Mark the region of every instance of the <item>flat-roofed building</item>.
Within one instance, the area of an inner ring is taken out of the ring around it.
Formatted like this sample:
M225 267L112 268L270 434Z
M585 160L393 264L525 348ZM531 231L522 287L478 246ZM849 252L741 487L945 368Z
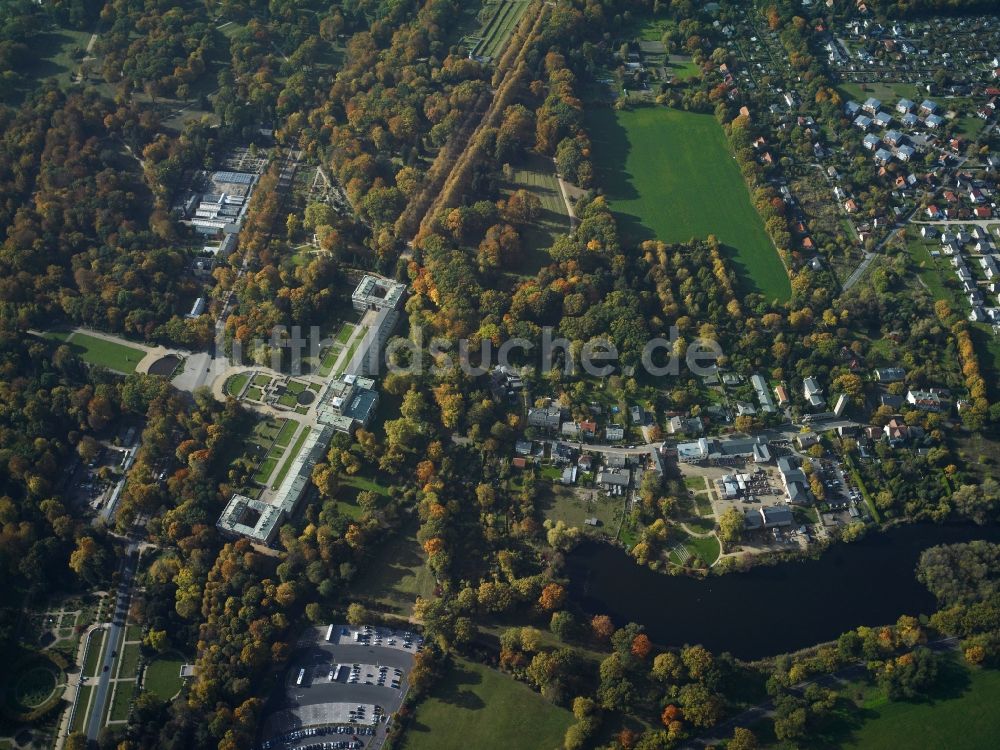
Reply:
M357 311L387 309L399 310L404 299L406 291L406 285L392 280L370 274L366 274L359 283L352 295L352 304Z

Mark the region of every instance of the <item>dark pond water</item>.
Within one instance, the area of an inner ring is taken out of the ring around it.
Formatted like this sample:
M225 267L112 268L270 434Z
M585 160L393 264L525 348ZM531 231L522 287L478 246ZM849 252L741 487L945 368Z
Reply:
M662 575L635 564L621 549L596 542L581 543L567 558L567 570L576 599L587 612L609 614L618 626L631 621L643 624L655 642L676 646L699 643L716 652L728 651L739 658L753 659L795 650L832 639L856 626L892 623L902 614L929 614L935 610L935 600L915 578L914 571L921 551L931 546L983 539L1000 543L1000 527L912 525L869 536L856 543L835 546L815 560L786 563L702 580Z

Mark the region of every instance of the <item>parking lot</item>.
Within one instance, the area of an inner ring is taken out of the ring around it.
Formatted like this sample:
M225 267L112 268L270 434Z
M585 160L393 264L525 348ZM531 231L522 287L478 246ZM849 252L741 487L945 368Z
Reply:
M412 667L414 654L423 641L418 634L381 628L353 629L343 624L312 629L299 643L285 676L282 700L275 703L279 707L265 721L260 746L266 750L289 749L378 748L384 741L386 727L401 704L408 686L407 677Z

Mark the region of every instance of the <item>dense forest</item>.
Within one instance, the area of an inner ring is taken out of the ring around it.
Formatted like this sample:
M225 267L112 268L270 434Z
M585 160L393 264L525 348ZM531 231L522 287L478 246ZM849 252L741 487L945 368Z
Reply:
M470 58L458 44L461 3L452 0L349 1L336 8L301 2L163 3L116 0L99 9L87 3L18 4L0 29L1 100L27 88L30 40L55 22L81 29L104 23L97 47L103 88L40 83L18 106L0 106L0 389L0 572L23 583L4 593L8 610L27 598L107 584L121 537L141 517L155 553L140 573L146 596L132 609L149 654L175 649L193 655L199 672L179 702L139 696L120 747L245 748L254 742L273 674L286 664L302 625L359 616L344 593L378 548L412 518L436 589L414 609L431 643L412 676L414 701L444 672L452 653L483 657L478 622L500 623L499 651L484 658L575 714L565 747L590 747L617 713L638 717L648 729L615 739L616 747L664 748L736 711L750 682L776 700L775 735L793 742L821 729L838 698L820 687L803 696L790 687L811 676L861 662L891 697L915 697L936 679L939 663L926 643L941 634L960 636L969 663L994 662L1000 644L994 546L978 545L927 552L918 573L943 608L928 624L906 617L882 628L860 628L817 652L754 667L695 645L669 650L652 643L641 625L585 614L569 601L561 563L580 533L543 520L541 479L530 471L514 482L508 458L525 425L491 398L486 384L458 369L387 376L380 385L399 409L378 428L337 437L311 476L315 501L283 528L270 554L220 536L214 524L222 507L254 470L234 449L255 419L233 400L183 396L158 377L116 377L82 364L67 346L27 332L66 323L194 348L207 345L213 321L182 317L205 286L187 273L189 238L169 213L192 170L207 168L226 147L274 130L273 158L252 199L237 253L213 273L218 293L235 293L225 333L246 346L276 327L329 320L350 271L375 268L410 284L405 316L412 331L496 343L516 335L536 342L549 326L578 348L603 336L617 345L623 365L638 365L644 343L678 328L677 354L698 338L719 342L727 369L790 381L813 375L854 397L870 388L858 370L890 365L905 366L910 387L943 386L969 397L963 426L974 431L998 423L963 315L906 285L906 259L892 254L850 295L839 296L830 272L809 266L795 243L783 205L752 145L764 130L726 96L717 67L728 60L718 29L691 3L618 0L535 3L494 68ZM728 251L713 235L683 243L627 242L595 177L583 101L601 71L616 63L614 43L640 11L665 19L665 46L696 58L702 72L684 85L665 84L654 101L716 116L791 279L791 300L781 304L744 289ZM997 519L1000 494L947 440L942 415L907 410L904 419L928 433L928 450L897 455L880 445L876 504L887 520ZM142 444L122 495L116 528L105 529L65 502L64 471L92 456L126 422L142 425ZM578 192L575 225L545 248L528 246L541 206L529 190L503 190L513 169L535 157L551 160ZM799 3L782 2L768 16L832 137L852 145L839 98L811 51L808 27L795 21ZM661 553L684 486L670 474L644 481L631 519L639 530L631 554L643 564ZM348 198L349 210L289 204L278 191L282 158L293 150L326 169ZM656 385L660 410L699 413L706 404L699 379L686 375L668 384L618 375L611 385L631 395ZM593 394L585 377L556 371L531 382L576 417L585 415ZM200 100L216 117L167 126L155 104L161 99ZM867 163L846 177L867 209L884 201L886 190ZM377 476L387 495L361 491L356 517L344 514L345 476ZM878 3L889 14L929 11L956 3ZM296 243L314 231L324 252L292 263ZM768 426L766 418L745 416L733 426L746 432ZM881 428L895 413L881 406L864 415ZM782 142L805 151L810 140L792 128ZM902 354L894 360L872 342L888 338ZM541 267L526 271L528 251L542 251ZM242 23L230 37L218 29L222 18ZM825 251L838 251L839 237L819 237ZM947 494L923 478L946 476ZM597 669L582 653L600 652Z

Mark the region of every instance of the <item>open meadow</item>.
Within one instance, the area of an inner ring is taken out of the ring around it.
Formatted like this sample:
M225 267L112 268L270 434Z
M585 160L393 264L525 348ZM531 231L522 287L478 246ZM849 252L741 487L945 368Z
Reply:
M527 686L484 666L463 660L456 660L449 672L432 691L430 697L418 706L415 719L406 735L405 750L463 750L470 747L479 750L508 750L512 748L534 748L541 750L560 747L567 727L574 722L570 712L551 703Z
M748 190L718 122L711 116L658 107L645 107L617 112L609 108L595 108L587 114L588 127L593 143L598 182L607 196L625 237L633 242L654 238L669 242L681 242L714 234L735 266L745 289L783 300L790 296L790 284L785 268L765 230L763 221L752 204Z

